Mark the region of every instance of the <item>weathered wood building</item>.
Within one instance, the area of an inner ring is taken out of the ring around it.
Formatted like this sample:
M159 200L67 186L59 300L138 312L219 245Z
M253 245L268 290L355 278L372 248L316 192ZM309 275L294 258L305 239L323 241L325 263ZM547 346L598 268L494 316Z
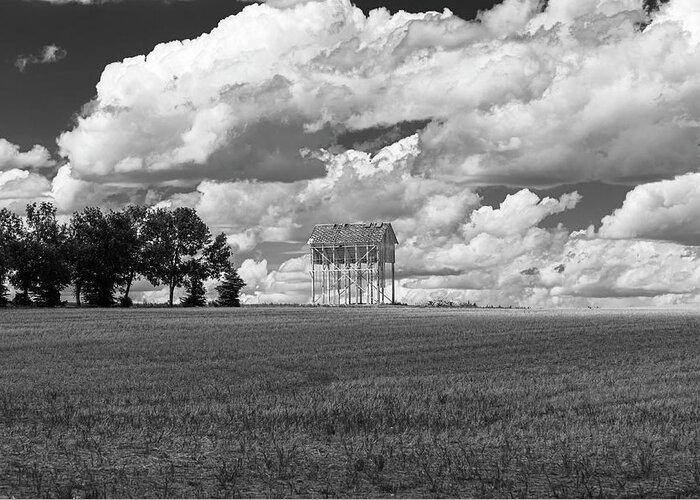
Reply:
M395 282L394 278L395 248L398 241L390 223L379 222L375 223L331 224L316 224L308 242L310 249L312 289L312 303L337 305L346 304L372 304L395 303Z

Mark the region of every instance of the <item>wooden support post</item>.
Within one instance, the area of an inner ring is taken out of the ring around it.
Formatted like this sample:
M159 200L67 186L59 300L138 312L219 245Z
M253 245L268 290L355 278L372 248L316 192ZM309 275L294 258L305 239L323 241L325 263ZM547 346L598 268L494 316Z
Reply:
M311 265L312 287L312 304L316 304L315 285L316 283L315 266L314 262L315 252L313 247L311 247Z
M341 288L341 282L340 284L342 278L340 269L338 267L336 256L336 252L334 249L334 277L336 292L336 305L340 305L341 296L340 292Z
M358 298L358 303L362 305L362 294L363 290L362 286L362 266L361 261L358 265L358 278L357 282Z
M391 296L391 303L395 305L395 282L394 267L395 265L393 261L391 264L391 289L392 287Z
M382 260L381 269L381 286L382 294L381 296L382 300L382 304L384 304L386 299L385 294L385 266L383 261Z

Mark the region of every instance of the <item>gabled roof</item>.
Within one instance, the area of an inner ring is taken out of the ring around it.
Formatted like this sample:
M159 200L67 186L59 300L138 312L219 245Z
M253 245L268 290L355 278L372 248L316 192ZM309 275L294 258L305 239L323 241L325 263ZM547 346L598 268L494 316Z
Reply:
M315 225L308 243L310 245L358 245L370 243L375 244L381 243L388 232L388 242L398 245L398 241L390 223L382 222L375 222L373 223L326 224L319 224Z

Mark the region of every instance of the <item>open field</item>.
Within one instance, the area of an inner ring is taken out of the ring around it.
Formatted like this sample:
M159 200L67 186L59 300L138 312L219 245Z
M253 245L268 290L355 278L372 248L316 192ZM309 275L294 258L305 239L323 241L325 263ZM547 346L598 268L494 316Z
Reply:
M0 310L0 496L75 497L363 496L400 497L489 496L609 496L700 497L700 314L689 312L564 312L387 308L244 308L236 309Z

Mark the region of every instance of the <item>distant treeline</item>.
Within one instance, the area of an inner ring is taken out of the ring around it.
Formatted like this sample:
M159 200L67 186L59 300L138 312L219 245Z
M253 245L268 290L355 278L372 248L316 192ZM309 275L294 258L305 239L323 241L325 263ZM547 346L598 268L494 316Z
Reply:
M0 304L31 305L50 307L61 305L61 292L72 284L78 307L83 302L96 306L131 305L130 291L133 283L141 275L154 286L166 285L169 290L169 305L173 305L174 288L185 287L187 294L181 301L186 306L206 306L204 281L211 278L223 281L217 288L219 297L215 304L225 306L239 306L238 293L245 284L238 275L231 261L232 255L223 232L213 238L208 227L192 208L167 209L129 206L119 211L103 212L100 208L90 207L74 214L68 223L62 224L57 219L55 205L44 203L27 205L25 218L5 209L0 209ZM8 282L18 291L10 302Z

